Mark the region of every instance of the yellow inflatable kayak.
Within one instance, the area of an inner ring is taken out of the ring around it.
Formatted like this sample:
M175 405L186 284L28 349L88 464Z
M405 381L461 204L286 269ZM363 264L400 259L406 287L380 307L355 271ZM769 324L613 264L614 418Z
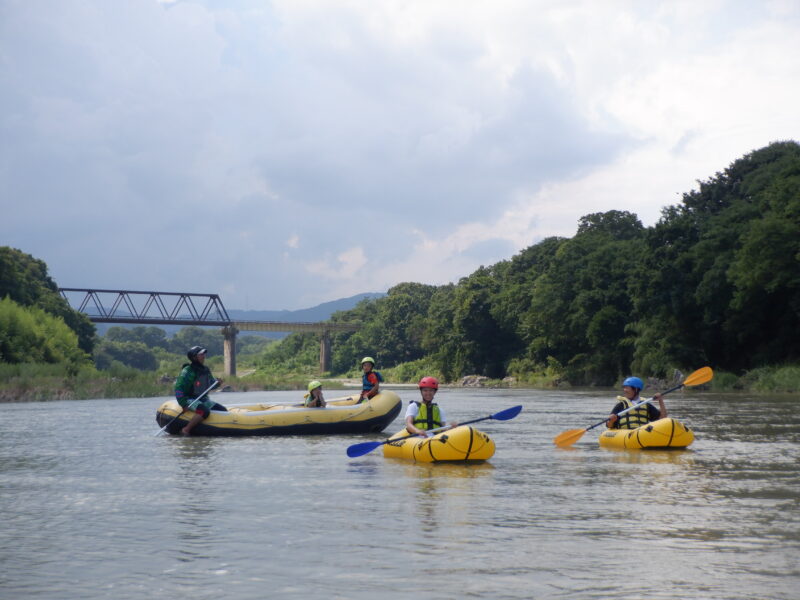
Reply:
M395 442L390 441L383 446L384 457L401 458L422 462L458 461L463 462L484 461L492 457L495 452L495 443L488 435L470 426L462 425L427 438L415 437L406 437L410 434L404 429L396 433L389 439L406 438Z
M691 444L694 439L694 434L690 429L675 419L669 418L664 418L647 424L636 429L608 429L599 436L599 444L603 447L631 449L646 449L685 448Z
M400 413L401 401L397 394L389 390L381 392L368 401L359 404L357 395L327 401L326 408L309 408L299 404L271 404L233 405L227 406L228 412L214 411L193 430L193 435L209 436L286 435L373 433L382 431ZM172 421L166 431L177 435L195 413L191 411L183 412L177 401L171 400L162 404L157 411L156 419L159 426L163 427Z

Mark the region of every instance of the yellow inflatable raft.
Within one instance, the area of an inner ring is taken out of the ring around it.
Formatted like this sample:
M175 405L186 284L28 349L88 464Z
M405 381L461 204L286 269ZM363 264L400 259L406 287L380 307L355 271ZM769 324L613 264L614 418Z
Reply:
M397 394L387 390L379 393L367 402L357 403L360 396L356 395L327 401L326 408L309 408L299 404L260 404L227 406L228 412L214 411L193 430L193 435L210 436L279 435L295 435L373 433L382 431L400 413L401 401ZM170 400L161 405L157 412L156 419L159 426L163 427L172 421L166 430L177 435L195 413L191 411L181 412L181 408L175 400Z
M669 418L664 418L632 430L628 429L608 429L600 435L599 442L602 447L633 449L646 449L685 448L691 444L694 439L694 434L690 429L675 419Z
M404 429L396 433L390 439L406 437L406 439L386 443L383 447L384 457L401 458L422 462L458 461L463 462L484 461L492 457L495 451L495 443L488 435L470 426L464 425L448 430L427 438L415 437L408 437L408 432Z

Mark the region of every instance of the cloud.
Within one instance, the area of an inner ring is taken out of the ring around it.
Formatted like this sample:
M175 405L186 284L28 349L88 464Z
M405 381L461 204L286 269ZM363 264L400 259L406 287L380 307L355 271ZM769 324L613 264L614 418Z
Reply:
M0 22L0 184L4 193L0 240L46 260L59 285L220 293L229 307L296 308L366 291L381 291L403 280L446 283L506 257L548 235L572 235L582 214L615 209L635 212L650 225L662 208L741 155L777 139L800 138L800 48L795 34L800 18L796 2L676 2L654 5L627 2L549 1L402 3L235 0L221 5L212 2L68 1L53 4L37 0L5 4Z

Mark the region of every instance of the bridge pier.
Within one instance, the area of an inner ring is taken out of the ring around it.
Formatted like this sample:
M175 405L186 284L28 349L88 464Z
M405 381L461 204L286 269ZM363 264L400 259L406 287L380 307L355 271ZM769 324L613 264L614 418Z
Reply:
M235 326L231 325L222 328L222 333L224 337L223 343L224 357L224 372L226 376L236 376L236 335L239 331Z
M224 374L236 376L236 335L241 331L312 332L321 334L320 347L320 372L331 371L331 333L357 331L362 325L351 322L286 322L264 321L232 321L217 294L211 294L97 289L91 288L59 288L60 294L72 308L87 315L91 322L142 325L171 325L213 327L222 327L221 332L224 337ZM83 294L82 300L75 305L79 297L74 294Z
M331 340L329 331L324 331L321 336L320 343L320 372L323 373L331 371Z

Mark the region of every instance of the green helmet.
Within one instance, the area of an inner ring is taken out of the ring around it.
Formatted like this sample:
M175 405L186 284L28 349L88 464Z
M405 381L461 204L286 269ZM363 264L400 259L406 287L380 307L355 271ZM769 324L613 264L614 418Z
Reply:
M368 362L372 363L373 367L375 364L375 359L371 357L367 356L368 357L364 357L361 361L361 365L362 365L367 362Z
M312 390L322 386L321 382L316 380L314 380L309 383L307 387L308 392L311 392Z

